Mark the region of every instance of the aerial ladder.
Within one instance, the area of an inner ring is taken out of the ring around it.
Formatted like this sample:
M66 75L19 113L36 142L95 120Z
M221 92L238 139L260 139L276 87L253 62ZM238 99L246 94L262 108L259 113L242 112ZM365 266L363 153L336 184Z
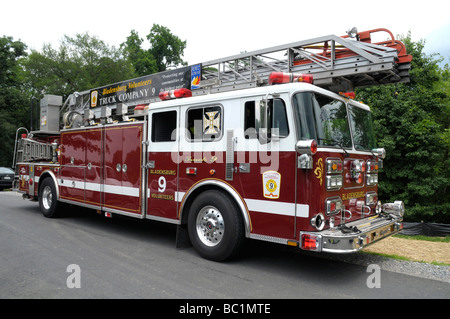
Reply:
M358 87L365 87L385 84L409 82L409 73L412 57L406 54L406 49L402 42L395 40L391 32L386 29L377 29L359 33L354 29L348 31L348 35L341 37L334 35L325 36L228 57L202 63L202 81L200 85L209 89L194 91L194 95L199 95L265 85L271 72L300 73L312 74L314 78L314 84L334 92L351 91ZM390 40L378 43L371 43L371 34L378 32L386 32L390 36Z
M267 85L270 73L274 72L312 74L314 78L314 85L321 87L334 92L351 92L356 88L397 83L409 83L409 71L411 67L412 56L407 54L405 46L401 41L396 40L389 30L382 28L361 32L353 28L344 36L329 35L226 57L201 63L201 79L199 79L199 89L192 90L193 96L203 95ZM71 94L64 104L61 113L75 111L83 115L84 111L90 109L90 91ZM161 100L156 96L129 104L130 110L139 104L147 104ZM385 41L372 43L372 34L384 32L390 37Z

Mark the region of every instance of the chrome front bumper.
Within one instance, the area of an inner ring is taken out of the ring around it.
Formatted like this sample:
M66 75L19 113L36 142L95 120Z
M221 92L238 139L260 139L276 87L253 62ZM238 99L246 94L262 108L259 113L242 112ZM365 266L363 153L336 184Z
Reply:
M349 253L358 251L367 246L377 241L397 233L402 230L403 217L392 215L378 215L351 222L326 230L318 232L300 232L300 246L302 249L320 252L341 253Z

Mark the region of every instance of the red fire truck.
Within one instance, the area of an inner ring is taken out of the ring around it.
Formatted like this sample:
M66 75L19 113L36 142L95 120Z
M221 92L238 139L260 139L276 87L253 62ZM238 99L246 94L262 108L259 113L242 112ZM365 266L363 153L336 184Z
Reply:
M408 82L411 56L407 55L404 46L384 28L365 32L350 31L343 37L331 35L206 62L70 95L63 104L63 97L46 95L40 105L40 130L29 132L22 127L22 138L16 138L15 166L16 170L15 188L27 198L38 201L43 215L50 218L58 215L65 204L87 207L110 217L116 214L177 224L177 246L190 242L202 257L217 261L227 259L237 252L245 237L294 246L307 251L345 253L353 252L401 230L404 205L400 201L382 204L378 198L378 172L382 168L385 151L376 147L369 106L354 100L354 87ZM377 32L388 32L392 40L372 44L371 35Z

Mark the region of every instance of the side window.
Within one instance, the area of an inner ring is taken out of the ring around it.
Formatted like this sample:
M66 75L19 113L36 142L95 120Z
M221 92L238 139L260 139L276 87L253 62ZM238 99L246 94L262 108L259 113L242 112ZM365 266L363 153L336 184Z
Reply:
M268 117L268 121L270 125L271 134L276 133L276 130L278 130L278 136L282 138L282 137L286 137L289 135L289 131L287 119L285 103L282 99L270 99L268 106L269 106L268 110L269 112Z
M269 99L268 104L268 112L267 117L269 125L268 130L271 133L275 133L275 129L278 131L277 135L282 138L289 136L289 129L288 124L285 104L282 99ZM258 112L259 108L256 108L256 101L247 101L244 105L244 134L246 139L254 139L258 138L258 132L260 127L260 123L258 123L256 112Z
M223 114L222 108L219 106L209 106L207 107L193 108L188 110L187 115L187 123L186 123L188 132L187 136L188 140L192 142L205 141L215 141L220 140L222 136Z
M152 142L168 142L176 140L177 116L177 111L169 111L167 112L154 113L152 116L152 127L151 138Z
M257 137L256 130L257 124L256 126L255 105L255 101L249 101L245 103L244 108L244 134L246 139L256 139Z

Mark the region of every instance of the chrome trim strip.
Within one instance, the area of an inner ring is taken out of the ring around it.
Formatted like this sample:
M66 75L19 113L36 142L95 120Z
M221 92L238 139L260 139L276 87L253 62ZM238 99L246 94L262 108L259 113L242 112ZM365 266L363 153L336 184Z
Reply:
M287 245L288 239L275 237L271 236L256 234L250 234L250 238L252 239L264 241L280 244L284 244Z
M142 214L132 213L124 211L109 208L105 208L103 207L102 211L106 212L113 213L126 216L140 219L144 219L145 218Z
M167 218L151 215L148 215L144 218L151 220L168 223L177 225L181 225L181 220L179 220Z

